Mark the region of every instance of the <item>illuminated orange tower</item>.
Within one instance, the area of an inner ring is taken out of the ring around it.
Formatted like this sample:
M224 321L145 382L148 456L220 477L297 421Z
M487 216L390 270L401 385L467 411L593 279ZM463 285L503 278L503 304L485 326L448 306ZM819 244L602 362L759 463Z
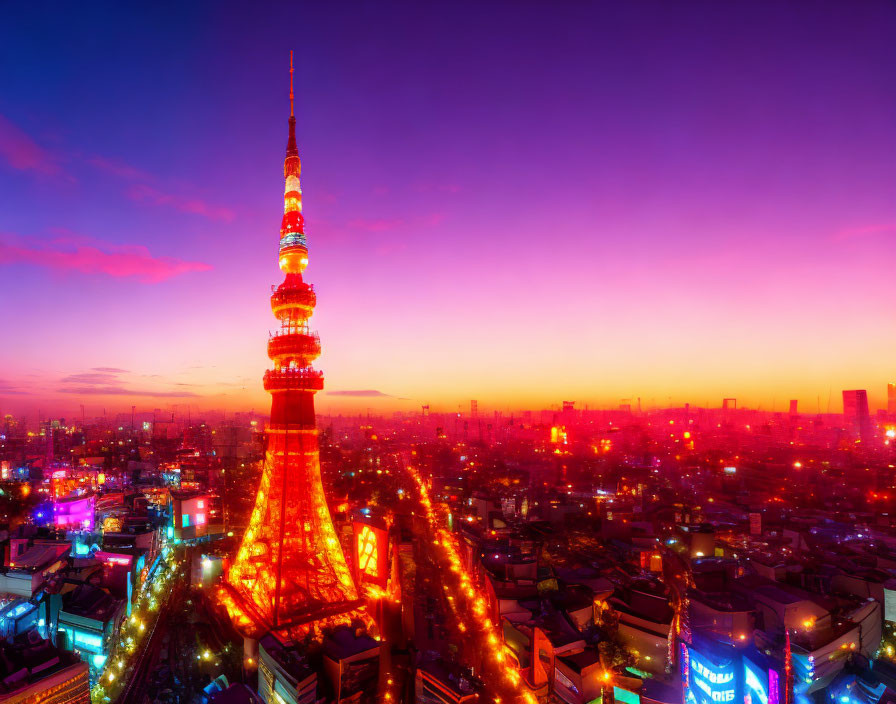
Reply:
M227 573L222 598L236 626L251 639L271 630L297 635L362 616L360 601L330 516L321 479L313 394L323 388L323 376L311 366L320 353L319 337L307 327L317 299L312 286L304 281L302 274L309 261L303 220L300 182L301 164L295 138L292 51L290 55L290 100L289 135L284 166L285 204L279 240L279 266L285 275L284 281L272 291L271 308L281 327L268 340L268 354L273 364L264 376L264 388L272 394L271 420L267 431L267 447L255 507L233 565Z

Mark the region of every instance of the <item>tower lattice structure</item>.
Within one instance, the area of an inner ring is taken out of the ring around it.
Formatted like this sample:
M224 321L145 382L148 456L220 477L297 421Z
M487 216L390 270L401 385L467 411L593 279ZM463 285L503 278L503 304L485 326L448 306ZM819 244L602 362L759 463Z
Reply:
M255 637L266 631L284 631L301 636L313 630L366 617L331 518L322 485L313 395L323 388L323 375L311 366L320 353L319 337L307 325L317 301L313 287L302 279L308 260L300 184L301 164L296 141L291 53L289 135L284 165L285 203L279 242L279 266L286 278L271 294L271 308L281 327L268 338L268 353L273 365L264 375L264 387L272 396L271 416L267 434L267 446L255 506L235 560L227 573L222 598L236 626L247 635Z

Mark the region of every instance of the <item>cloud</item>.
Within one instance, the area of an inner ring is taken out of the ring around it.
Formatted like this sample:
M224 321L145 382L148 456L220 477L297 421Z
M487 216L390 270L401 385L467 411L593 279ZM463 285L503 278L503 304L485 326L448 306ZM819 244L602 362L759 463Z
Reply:
M88 373L72 374L59 380L63 383L94 384L104 384L115 383L116 379L116 375L109 373Z
M866 225L847 228L841 230L835 235L833 239L838 240L843 240L889 233L896 233L896 222L891 222L887 223L874 223Z
M350 397L361 398L390 398L400 400L411 400L406 398L394 396L374 389L365 389L363 390L338 390L326 391L325 393L330 396Z
M135 184L126 191L127 196L134 201L172 208L180 212L202 216L212 220L228 222L233 221L235 214L231 209L221 206L213 205L199 198L190 198L163 192L151 186L144 184Z
M347 225L349 228L371 232L382 232L395 229L404 225L403 219L374 219L356 218L349 221Z
M183 391L168 391L140 390L130 389L122 387L105 385L105 386L62 387L57 390L61 393L83 396L98 395L133 396L162 397L195 397L199 394Z
M327 395L336 396L359 397L387 397L391 398L391 396L378 390L368 389L366 390L335 390L326 392Z
M98 169L122 178L133 180L148 180L152 178L148 173L130 165L120 161L96 155L87 159L87 163Z
M86 274L101 274L116 278L134 278L144 283L157 283L185 273L207 271L212 268L208 264L169 257L153 257L147 248L140 246L123 247L107 245L102 249L97 246L81 244L72 246L63 241L55 241L48 243L39 243L31 241L16 241L0 239L0 263L27 263L58 271L71 271Z
M22 171L31 171L45 175L55 175L61 173L61 169L50 152L46 151L35 142L22 130L2 115L0 115L0 157L14 169Z
M445 219L444 213L436 212L419 216L409 221L399 218L388 219L388 218L357 218L347 221L346 226L350 229L360 230L368 232L384 232L394 230L409 225L415 227L435 227L441 224Z
M442 213L432 213L421 217L418 220L420 225L428 227L435 227L441 224L445 219L445 215Z
M124 192L128 198L137 202L171 208L180 212L201 216L212 220L228 222L234 220L235 214L232 209L211 204L201 198L192 198L166 192L150 184L157 181L151 174L124 162L97 155L85 159L88 163L99 170L125 180L135 182Z
M19 395L29 395L30 392L21 389L11 382L4 379L0 379L0 396Z
M421 193L436 192L456 194L462 191L461 185L448 183L447 184L424 181L418 183L413 186L413 190Z
M128 374L127 370L111 367L96 367L90 372L73 374L60 379L60 383L65 385L57 390L61 393L82 396L134 396L175 398L176 397L194 397L198 394L186 391L163 391L144 389L132 389L122 386L118 377L122 374Z

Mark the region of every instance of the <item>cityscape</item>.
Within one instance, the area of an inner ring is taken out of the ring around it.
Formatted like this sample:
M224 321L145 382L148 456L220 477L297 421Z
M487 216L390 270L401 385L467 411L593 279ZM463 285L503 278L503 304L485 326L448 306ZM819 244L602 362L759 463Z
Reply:
M896 195L896 5L866 3L432 3L133 6L4 7L0 12L0 297L5 303L0 330L0 704L896 704L896 327L892 304Z

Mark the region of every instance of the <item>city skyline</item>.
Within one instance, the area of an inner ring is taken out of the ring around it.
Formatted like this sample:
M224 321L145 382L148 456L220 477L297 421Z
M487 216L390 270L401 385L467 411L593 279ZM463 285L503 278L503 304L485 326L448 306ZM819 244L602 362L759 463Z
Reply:
M3 35L5 71L0 110L0 189L9 199L0 219L0 293L5 301L5 344L0 349L0 411L59 413L189 405L195 408L264 409L264 301L276 276L278 162L286 101L283 56L297 48L297 112L309 234L315 253L309 272L323 298L312 324L321 332L328 389L319 396L319 411L412 410L424 402L447 411L476 397L483 409L543 407L567 398L596 407L616 407L623 398L655 405L720 405L722 397L737 397L740 404L780 410L794 397L804 411L838 412L843 389L867 389L871 409L884 408L896 365L886 353L896 342L889 293L896 215L893 203L896 101L888 85L894 10L881 3L806 16L794 9L744 4L722 16L693 7L673 13L567 8L545 19L534 9L483 11L477 28L463 21L462 7L350 12L317 8L256 18L228 16L207 24L207 7L196 4L175 27L127 7L39 16L21 7ZM76 38L91 26L107 28L87 52ZM129 18L133 30L124 43L114 27ZM301 44L290 35L297 19L306 23Z

